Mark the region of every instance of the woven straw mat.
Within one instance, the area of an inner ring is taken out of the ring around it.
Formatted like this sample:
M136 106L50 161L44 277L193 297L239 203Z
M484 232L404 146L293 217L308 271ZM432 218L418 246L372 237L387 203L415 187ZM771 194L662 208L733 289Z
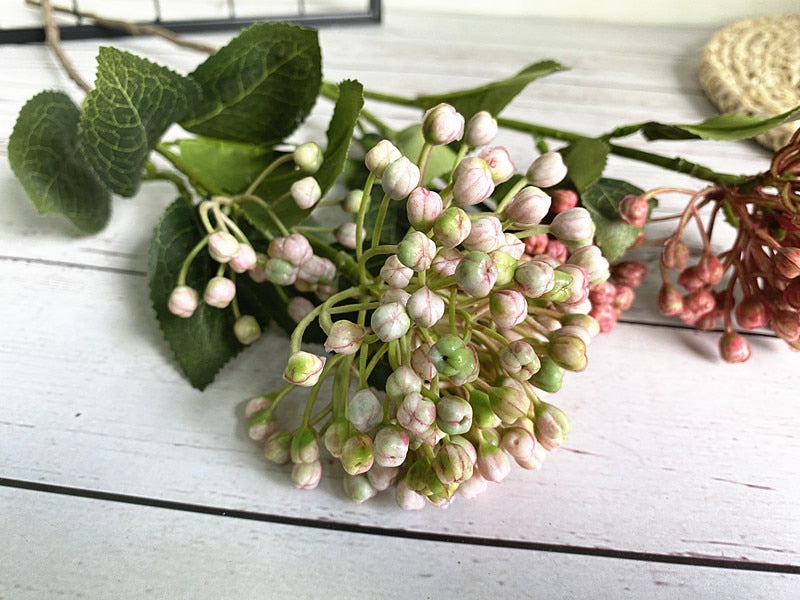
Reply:
M800 104L800 15L762 17L738 22L716 33L704 48L699 65L699 81L710 100L723 112L745 113L763 118L782 113ZM758 142L773 150L785 145L794 131L800 127L800 122L792 120L755 137Z

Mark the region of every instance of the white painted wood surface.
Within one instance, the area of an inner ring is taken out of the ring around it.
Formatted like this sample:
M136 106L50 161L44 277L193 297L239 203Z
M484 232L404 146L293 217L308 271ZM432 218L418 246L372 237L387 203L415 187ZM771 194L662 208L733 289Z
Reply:
M346 500L333 473L312 493L293 490L283 469L266 464L242 427L242 402L277 382L288 341L277 332L237 359L206 392L196 392L181 379L158 332L149 305L144 274L146 244L159 213L172 197L167 187L149 185L136 199L116 199L110 228L94 237L77 237L57 218L39 218L16 183L4 158L0 164L0 371L5 388L0 405L0 535L0 597L105 597L111 588L117 597L138 597L149 588L158 597L223 597L228 589L255 596L263 564L277 565L274 572L302 573L302 559L314 556L318 578L280 579L275 598L293 592L302 597L359 597L338 570L353 565L339 550L343 545L362 552L377 593L397 597L396 583L409 573L432 573L429 579L406 578L415 596L435 598L457 568L465 597L486 597L486 582L504 581L509 597L517 597L535 580L538 595L554 597L790 597L800 584L800 409L797 405L799 358L771 337L751 336L755 354L746 365L728 366L715 359L716 336L664 325L651 301L657 282L641 293L626 322L595 343L587 372L571 375L555 401L571 415L575 428L566 447L549 456L541 473L514 471L507 481L473 501L457 500L449 509L404 513L387 494L360 506ZM378 91L436 92L507 76L531 61L551 57L573 68L533 84L505 114L593 134L643 119L693 123L714 113L694 79L693 62L711 30L574 24L569 22L422 15L388 11L384 25L322 30L325 75L331 80L353 76ZM44 47L0 47L0 154L5 158L8 136L21 103L44 87L73 91ZM757 172L766 166L770 154L748 143L652 144L660 152L679 154L729 172ZM117 44L188 72L200 58L156 40L115 40ZM610 172L645 187L691 180L615 159ZM66 49L90 79L99 42L70 42ZM416 114L376 103L371 108L399 126ZM309 123L309 135L321 136L330 107L321 102ZM533 144L522 136L508 136L509 147L522 165ZM153 507L162 501L206 508L209 514ZM493 542L496 546L447 543L447 536ZM223 511L244 511L268 522L223 517ZM109 576L120 564L150 576ZM408 572L396 565L396 556L409 556ZM336 532L312 528L313 523L334 523ZM436 541L404 539L397 531ZM22 484L41 487L41 491L14 489ZM267 521L300 520L292 527ZM461 569L477 560L482 568Z

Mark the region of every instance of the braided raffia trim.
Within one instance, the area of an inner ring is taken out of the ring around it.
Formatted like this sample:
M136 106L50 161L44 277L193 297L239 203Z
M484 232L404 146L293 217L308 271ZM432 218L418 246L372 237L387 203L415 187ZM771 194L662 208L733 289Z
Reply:
M761 117L771 117L800 104L800 14L757 18L736 23L716 33L704 48L699 65L699 81L710 100L723 112L744 113ZM793 121L774 128L755 138L759 143L774 150L785 145L795 130L800 129L800 122Z

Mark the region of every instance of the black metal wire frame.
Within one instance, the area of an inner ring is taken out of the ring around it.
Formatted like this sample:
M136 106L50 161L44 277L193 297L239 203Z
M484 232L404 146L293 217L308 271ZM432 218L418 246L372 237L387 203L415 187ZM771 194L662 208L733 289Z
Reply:
M306 14L303 0L298 0L298 12L290 15L265 15L261 17L239 18L235 16L235 0L228 0L230 16L226 18L183 20L161 20L159 0L153 0L157 17L152 23L180 34L203 32L217 32L241 29L258 22L269 21L285 21L312 27L366 23L379 23L381 19L382 0L369 0L369 4L363 12L355 11ZM74 25L61 25L59 28L61 40L125 37L130 34L124 31L81 22L81 18L76 18L78 22ZM0 29L0 44L19 44L45 42L44 27L24 28Z

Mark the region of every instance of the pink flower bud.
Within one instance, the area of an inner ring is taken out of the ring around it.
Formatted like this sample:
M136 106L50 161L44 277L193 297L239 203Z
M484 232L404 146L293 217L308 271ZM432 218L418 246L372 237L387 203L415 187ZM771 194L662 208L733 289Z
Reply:
M374 489L380 492L389 489L396 481L400 473L400 467L387 467L377 464L373 464L369 471L366 472L366 476L369 482Z
M391 287L396 288L403 288L408 285L414 273L412 269L402 264L397 255L389 255L380 271L380 278L384 281Z
M197 290L185 285L175 286L171 293L168 302L168 308L171 313L182 318L188 318L193 315L199 304L199 296Z
M285 237L277 237L270 241L267 254L271 258L277 258L285 260L296 267L300 267L309 261L313 255L313 250L307 239L301 234L295 233Z
M465 122L464 117L456 111L454 107L446 103L441 103L426 111L423 117L422 126L422 131L425 141L433 145L445 145L461 139L464 132Z
M397 160L402 157L402 153L388 140L385 139L380 141L367 152L365 156L365 163L370 172L377 178L381 178L388 166Z
M323 159L323 154L321 148L315 143L311 142L307 142L296 147L293 155L293 159L296 165L303 171L310 174L316 173L322 165Z
M488 166L491 173L493 184L498 185L510 179L515 174L516 169L506 148L497 146L485 149L479 156L484 160Z
M552 151L543 154L536 158L528 169L526 176L529 182L535 186L542 188L546 188L551 187L562 181L567 176L567 168L560 153Z
M558 408L544 402L542 402L536 406L535 412L536 416L535 423L535 435L538 442L548 451L553 450L560 446L566 439L572 427L570 422L566 415Z
M796 278L786 286L783 292L783 301L790 307L794 309L800 309L800 279Z
M436 252L436 243L420 231L409 231L399 243L397 247L397 257L400 263L416 272L426 271L430 267Z
M256 255L256 262L249 271L248 274L252 281L259 283L263 283L268 281L265 265L268 258L266 254L258 252Z
M292 438L292 434L287 431L276 431L267 436L264 445L264 455L266 459L275 464L283 465L289 462L290 458L290 447Z
M302 210L310 209L319 201L322 195L321 187L315 178L311 176L307 176L293 183L290 187L290 193L297 206Z
M463 241L463 245L466 249L489 253L496 249L505 242L502 225L499 219L494 216L487 216L477 218L472 221L469 235Z
M459 485L458 493L467 499L471 499L476 497L482 493L487 489L488 485L487 481L483 477L477 469L473 469L473 473L470 478Z
M503 208L503 216L512 222L514 228L522 229L538 225L547 214L551 205L551 198L539 188L532 186L526 186L516 193L509 203Z
M346 319L341 319L334 322L331 327L324 345L326 351L341 354L350 355L356 353L361 346L362 341L366 335L366 329L362 326Z
M410 298L410 293L403 289L395 288L389 288L382 293L380 297L380 304L387 304L393 302L398 302L404 306L407 306L408 299Z
M208 281L204 293L204 301L209 305L218 308L226 308L233 299L236 293L236 287L233 281L222 276L215 276Z
M536 234L526 237L524 241L525 247L525 253L532 257L536 257L546 252L549 240L549 237L547 233L543 233L539 234Z
M234 322L234 332L235 336L239 342L245 345L250 345L260 338L262 332L259 324L255 317L251 315L242 315Z
M734 310L735 317L738 324L741 328L750 330L766 326L769 321L770 315L770 311L767 305L759 296L750 295L744 297L736 306Z
M487 199L494 190L494 183L491 170L486 162L478 157L469 157L462 160L453 172L453 202L459 206L468 206L477 204Z
M519 290L528 298L538 298L553 289L555 276L553 267L545 261L537 258L530 261L520 263L515 272L514 279L517 284Z
M322 471L322 466L321 461L318 460L311 462L294 463L291 474L291 480L294 487L298 489L313 489L317 487L321 479Z
M401 429L393 426L387 426L378 430L374 439L374 459L376 464L385 467L399 467L405 460L409 446L409 437L407 433Z
M666 316L672 316L680 314L684 309L683 297L676 287L668 283L664 283L659 292L657 302L660 312Z
M609 262L603 255L601 249L595 245L586 245L576 250L570 254L567 263L579 266L586 270L590 287L596 285L607 280L609 276Z
M277 427L276 419L269 408L264 408L255 412L248 416L248 436L255 441L263 441L276 431Z
M438 243L445 248L453 248L464 241L468 236L471 230L471 221L469 217L463 209L452 206L442 212L435 222L433 228L435 238Z
M572 305L583 302L588 298L589 290L589 277L587 271L582 266L566 263L556 267L556 271L567 274L571 281L568 287L568 296L560 302L565 304Z
M483 110L476 113L470 118L466 125L465 134L465 142L473 148L488 145L494 140L498 132L498 124L495 118L487 111Z
M559 264L567 260L569 253L568 247L562 242L556 239L548 239L545 255L553 258L556 264Z
M370 389L366 388L354 393L348 400L348 410L347 414L348 418L355 428L362 432L366 432L381 423L383 419L383 408L382 404L375 394Z
M577 248L591 244L595 229L590 213L584 207L576 207L555 215L550 225L550 232L554 235L569 248Z
M438 295L425 286L422 286L410 296L406 305L406 310L411 318L418 327L427 328L433 327L443 316L445 311L445 304L443 299Z
M468 295L475 297L483 297L487 296L497 281L497 270L490 256L484 252L473 251L467 253L458 263L454 275L457 286Z
M696 271L698 278L704 282L713 286L721 282L724 275L724 268L722 263L718 257L709 252L704 252L696 267Z
M448 277L454 275L457 266L461 259L461 253L457 250L453 248L441 248L432 262L431 269L438 275L442 277Z
M412 351L410 364L415 373L424 381L430 381L436 376L437 372L436 368L430 358L430 344L423 344Z
M296 280L299 272L298 268L285 259L275 258L269 258L264 265L264 270L267 280L276 285L287 286L292 285Z
M635 227L642 227L646 224L649 211L649 204L647 199L641 196L632 194L624 196L620 201L619 206L620 216L624 222Z
M420 179L420 172L418 167L406 157L402 156L387 167L382 175L381 184L384 191L389 197L395 200L404 200L419 185Z
M775 270L783 277L790 280L800 276L800 248L794 247L779 247L773 258Z
M800 338L800 313L795 311L779 310L772 316L771 325L773 332L782 339L787 342L797 342Z
M520 427L511 427L503 432L500 444L500 448L505 451L516 460L527 461L532 457L536 446L536 440L532 432Z
M683 241L678 238L673 237L666 241L662 249L661 261L666 268L678 271L683 271L687 266L689 258L689 248Z
M356 434L347 439L343 445L342 452L340 459L345 472L351 475L358 475L367 472L372 466L374 462L373 443L371 438L365 434Z
M293 434L290 449L290 458L293 463L311 463L319 460L321 448L316 430L310 426L302 426Z
M409 222L415 229L424 232L429 231L438 217L440 216L443 210L443 202L441 196L436 192L422 187L418 187L408 196L406 208Z
M436 417L436 407L434 403L417 391L412 391L405 395L401 403L398 405L396 413L397 422L408 431L415 435L420 435L430 428L435 421Z
M468 432L472 424L472 408L468 401L462 398L454 396L446 396L441 398L436 408L437 410L436 423L443 432L450 435L459 435Z
M409 330L411 323L410 318L404 306L398 302L393 302L379 306L372 314L370 323L373 331L381 341L388 342L402 337Z
M499 355L500 365L507 374L516 380L521 381L526 381L535 373L539 370L541 365L540 360L535 351L529 343L523 340L517 340L510 343L499 351Z
M227 263L234 257L239 249L239 242L233 235L226 231L215 231L209 235L208 242L208 250L211 257L216 261L220 263Z
M321 374L325 364L326 358L303 351L299 351L292 354L289 358L283 374L284 380L295 385L306 387L310 387L316 384Z
M287 310L291 319L297 324L314 309L314 304L309 300L301 296L295 296L290 299L287 305Z
M614 280L618 283L632 288L636 288L642 284L646 276L647 271L647 267L644 263L637 261L624 261L616 264L611 268L611 274Z
M746 362L749 358L751 354L750 346L746 339L736 332L729 332L722 335L719 341L719 350L724 361L731 363L739 363Z
M578 195L575 191L568 189L558 189L550 191L551 201L551 210L553 214L557 214L577 206L579 199Z
M487 443L482 443L479 448L478 453L478 457L476 465L480 473L486 480L498 483L504 480L510 474L511 464L507 454L497 446Z
M404 510L420 510L424 508L426 504L425 497L409 488L405 481L401 481L395 486L396 500L397 504Z
M520 291L513 289L506 289L493 292L490 296L489 307L490 305L490 313L495 324L501 329L510 329L523 322L528 317L528 306L526 298Z
M422 381L416 373L408 365L401 365L388 376L385 385L385 390L388 397L395 402L399 402L403 400L405 396L413 392L420 392L422 388Z
M513 234L507 232L503 234L503 243L496 249L503 252L518 260L522 258L526 251L526 247L524 242Z
M604 281L594 285L590 288L589 297L590 300L594 306L603 305L611 305L616 295L616 286L609 281Z
M237 273L244 273L252 269L257 264L257 257L252 245L241 243L235 255L230 259L229 264L232 270Z
M337 272L334 263L329 259L315 255L312 255L298 267L297 279L311 283L317 283L323 285L332 283L335 280Z
M357 244L356 235L357 225L353 222L347 222L338 226L335 231L335 237L338 243L349 249L355 249ZM362 230L361 242L363 242L366 237L366 231Z
M612 306L619 311L625 311L630 309L635 298L635 294L633 288L625 285L617 285L615 298L612 302Z
M716 306L716 301L713 295L708 291L701 288L693 291L686 295L683 300L685 310L689 311L699 316L701 316L713 310Z

